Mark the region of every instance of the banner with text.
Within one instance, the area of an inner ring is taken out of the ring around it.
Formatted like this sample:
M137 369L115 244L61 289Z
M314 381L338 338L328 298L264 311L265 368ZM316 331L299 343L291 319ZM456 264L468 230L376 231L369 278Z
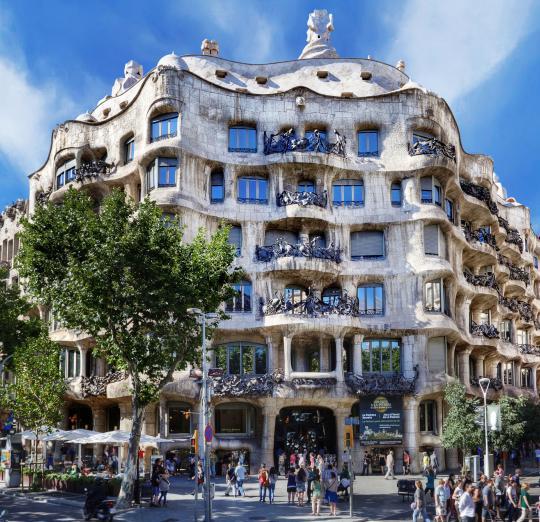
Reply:
M360 428L359 438L361 445L401 445L403 440L403 421L402 416L403 412L402 397L371 396L361 397L359 404Z

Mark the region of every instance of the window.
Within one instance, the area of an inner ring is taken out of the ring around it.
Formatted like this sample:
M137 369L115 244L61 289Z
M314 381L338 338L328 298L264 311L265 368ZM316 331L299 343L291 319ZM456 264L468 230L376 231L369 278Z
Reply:
M63 372L66 378L74 378L80 376L81 372L81 361L80 354L79 350L73 350L66 348L62 351L61 360L61 365L63 365Z
M250 176L239 177L237 187L238 191L237 200L241 203L247 203L268 204L268 182L266 178Z
M499 330L500 338L505 341L510 342L512 342L512 324L511 320L507 319L505 319L500 322L499 326Z
M298 185L298 192L302 192L313 193L315 192L315 186L313 181L305 180L304 181L300 181Z
M315 248L326 248L326 240L324 231L319 231L321 232L310 233L309 235L309 239L310 243L312 243Z
M516 344L521 345L525 345L530 344L529 330L520 329L516 329Z
M419 409L419 416L420 426L419 428L421 432L437 433L436 405L435 401L425 401L420 404Z
M257 153L257 132L255 128L246 126L234 126L229 128L229 146L228 148L229 152L238 152Z
M445 250L444 235L440 229L439 225L434 224L430 225L424 225L424 251L426 255L437 256L445 257Z
M521 371L521 387L528 388L533 388L533 377L532 368L523 368Z
M333 204L336 206L362 206L364 203L364 188L363 181L359 180L339 180L334 183L332 192L333 196Z
M451 200L447 198L446 200L445 198L445 211L448 219L452 224L456 224L456 220L454 202Z
M427 352L428 358L428 369L431 374L444 373L446 372L446 337L433 337L428 340Z
M248 405L242 404L224 404L216 406L215 411L215 423L216 433L222 435L253 435L255 426L255 421L254 408Z
M284 298L286 302L291 304L291 310L293 314L296 307L300 312L302 308L298 306L301 302L305 301L307 297L307 292L303 287L297 286L289 286L285 288Z
M161 220L165 227L169 228L170 227L171 227L177 223L178 218L176 214L172 212L162 212L161 219Z
M178 114L177 112L164 114L152 119L151 124L151 142L153 142L177 136Z
M265 345L261 345L249 343L240 342L217 346L215 350L216 367L223 369L228 375L238 375L265 374L267 371L267 349Z
M231 285L237 294L227 301L226 306L226 312L251 312L252 291L252 287L251 282L247 281L240 281L242 282Z
M443 284L442 280L437 280L425 283L425 310L429 312L443 312Z
M135 141L134 137L131 137L126 140L124 144L124 158L125 164L126 164L130 162L134 159L135 151Z
M224 201L224 176L223 171L220 169L211 173L210 180L211 181L210 196L211 203L219 203Z
M340 302L342 294L341 288L335 287L331 287L325 289L322 293L322 299L323 303L330 305L336 305Z
M419 131L415 131L414 133L413 131L412 141L413 145L418 142L429 140L430 140L434 138L434 136L428 133L421 132Z
M539 265L538 257L537 256L533 256L533 264L535 269L538 269Z
M362 373L382 373L401 372L401 349L399 340L391 339L371 339L362 342Z
M362 157L378 156L379 152L378 143L378 130L367 130L358 132L358 155Z
M66 185L70 182L75 180L76 174L76 161L77 160L73 159L66 162L57 169L56 176L56 188L58 189Z
M384 231L360 231L360 232L351 232L351 259L355 260L372 259L379 259L384 258L385 254L384 243Z
M487 309L489 310L482 310L479 314L479 324L490 325L491 323L491 310Z
M157 187L159 188L174 187L176 186L176 172L178 164L177 159L173 158L168 158L158 157L148 167L146 175L146 179L147 193Z
M236 246L236 255L239 256L241 255L242 245L242 230L241 226L232 226L230 229L229 236L228 240L229 244Z
M172 404L168 406L169 424L169 434L192 434L191 417L191 413L192 407L187 404L180 404L176 405Z
M511 361L508 362L506 362L502 363L503 384L512 385L514 384L514 363Z
M442 188L438 181L434 178L430 176L421 178L421 202L424 203L435 204L441 207L442 203Z
M384 315L384 288L382 284L372 284L370 285L362 285L358 287L357 294L359 305L359 315Z
M391 185L391 202L392 206L399 207L402 205L402 186L401 182L393 182Z
M279 239L281 239L291 245L296 245L298 242L298 237L296 233L291 231L270 229L266 231L265 235L265 239L264 246L272 246L276 244Z

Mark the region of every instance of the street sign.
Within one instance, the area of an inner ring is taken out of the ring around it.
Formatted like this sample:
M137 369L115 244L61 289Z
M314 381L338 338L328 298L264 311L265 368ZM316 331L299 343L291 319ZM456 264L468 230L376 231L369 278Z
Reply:
M492 431L501 431L502 427L500 407L498 404L490 404L487 406L488 420L488 429Z
M213 438L213 430L211 425L207 425L204 432L205 439L207 443L211 443Z
M345 420L345 425L360 425L360 418L358 417L346 417Z

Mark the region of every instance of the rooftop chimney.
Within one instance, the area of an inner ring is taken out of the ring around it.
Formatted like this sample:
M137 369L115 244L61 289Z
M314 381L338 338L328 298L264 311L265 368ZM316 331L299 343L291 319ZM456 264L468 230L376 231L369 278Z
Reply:
M201 51L203 55L217 56L219 53L219 46L218 42L214 40L204 39L202 42L201 47Z

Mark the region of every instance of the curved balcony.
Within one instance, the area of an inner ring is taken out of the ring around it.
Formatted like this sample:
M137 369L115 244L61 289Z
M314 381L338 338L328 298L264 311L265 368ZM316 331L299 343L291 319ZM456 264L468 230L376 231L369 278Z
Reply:
M471 320L471 325L470 329L472 336L482 336L488 339L497 339L500 337L499 333L497 329L494 325L488 324L478 324Z
M290 152L306 152L330 154L334 154L343 157L346 155L345 148L346 142L346 138L340 134L337 130L334 130L336 141L333 143L329 142L325 132L315 130L307 136L300 138L296 138L293 128L288 130L274 134L272 133L268 135L265 130L263 138L264 147L263 151L265 155Z
M490 212L494 215L498 215L498 208L496 204L491 197L490 190L486 188L468 181L461 179L460 182L460 186L464 193L485 203Z
M491 273L476 275L468 271L464 271L463 273L466 281L471 284L475 286L480 286L493 289L494 290L499 291L499 287L495 278L495 274Z
M317 206L322 208L326 208L328 201L328 194L326 190L319 194L315 192L299 191L294 192L286 190L277 194L277 206L282 207L295 204L303 207L311 205Z
M498 216L498 221L500 226L507 232L507 236L505 241L510 244L516 245L520 253L523 253L523 240L520 235L516 228L511 227L508 221L500 216Z
M379 394L394 395L414 394L419 372L419 368L417 364L414 368L415 376L412 378L406 378L400 373L385 374L381 373L358 375L348 374L345 381L351 392L356 395L375 395Z
M468 243L472 243L474 247L477 243L488 245L497 251L499 250L496 240L495 236L491 233L482 228L475 230L466 222L462 227L463 233Z
M455 146L450 144L446 144L435 138L428 138L421 140L417 140L412 144L408 143L408 152L410 156L426 155L437 156L442 156L450 159L456 162L456 153Z
M499 303L505 307L513 312L518 313L523 321L529 323L533 322L533 313L531 305L529 303L515 299L517 298L505 297L499 294Z
M521 354L540 356L540 346L533 345L529 344L520 344L519 346L518 344L518 349Z
M308 241L292 244L279 237L273 245L263 246L256 246L255 256L257 261L264 262L269 262L279 258L289 257L304 258L314 258L332 261L339 264L342 261L341 256L342 250L334 246L332 242L329 247L319 245L319 238L317 237Z
M509 269L509 279L517 281L521 281L527 285L529 284L530 280L529 272L526 270L515 265L511 262L509 258L499 253L498 258L498 262Z
M334 297L330 300L326 302L319 298L309 291L304 299L291 299L276 292L273 298L268 299L265 303L261 298L261 310L263 315L290 314L312 317L322 317L334 315L354 316L355 317L360 315L358 299L349 297L345 291L342 296Z

